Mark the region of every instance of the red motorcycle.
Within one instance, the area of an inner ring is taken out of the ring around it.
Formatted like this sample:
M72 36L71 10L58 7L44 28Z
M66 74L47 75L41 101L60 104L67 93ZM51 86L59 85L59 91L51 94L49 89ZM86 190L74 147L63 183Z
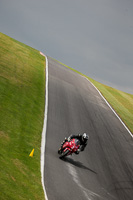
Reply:
M77 151L80 146L80 141L77 139L73 139L69 142L67 141L63 144L62 149L61 147L58 151L58 154L60 154L59 158L63 158L69 155L71 155Z

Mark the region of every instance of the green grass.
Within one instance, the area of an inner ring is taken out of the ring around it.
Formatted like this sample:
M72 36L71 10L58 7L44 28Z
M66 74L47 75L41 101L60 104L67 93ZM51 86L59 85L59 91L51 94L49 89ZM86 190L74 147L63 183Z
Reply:
M86 77L87 78L98 88L101 93L109 103L112 107L115 110L122 120L133 134L133 95L129 94L113 88L100 83L94 80L78 71L69 67L68 66L63 64L66 67L67 67L72 70L81 75ZM60 63L62 64L63 63L59 62Z
M44 195L41 183L40 162L40 154L41 136L43 124L43 120L45 100L45 58L38 53L40 52L15 40L1 33L0 34L0 200L21 200L28 199L37 200L44 199ZM34 156L31 158L29 155L33 148L35 149Z

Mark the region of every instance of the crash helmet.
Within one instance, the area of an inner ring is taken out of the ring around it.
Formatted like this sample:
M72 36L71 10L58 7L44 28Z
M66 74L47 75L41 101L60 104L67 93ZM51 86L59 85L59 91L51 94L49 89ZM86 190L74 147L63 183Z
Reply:
M82 138L83 141L87 141L89 138L89 136L85 133L83 133Z

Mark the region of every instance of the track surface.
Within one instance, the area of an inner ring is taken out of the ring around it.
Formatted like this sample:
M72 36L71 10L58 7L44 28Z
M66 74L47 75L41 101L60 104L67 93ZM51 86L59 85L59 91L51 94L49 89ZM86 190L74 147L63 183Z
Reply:
M46 192L49 200L82 200L127 200L133 200L133 140L129 134L95 89L85 78L70 70L60 64L52 59L48 57L49 65L49 91L47 132L46 141L45 164L45 170L44 175ZM82 152L78 155L74 155L61 161L58 157L57 151L60 146L61 141L67 136L84 132L88 133L90 137L88 144L84 152Z

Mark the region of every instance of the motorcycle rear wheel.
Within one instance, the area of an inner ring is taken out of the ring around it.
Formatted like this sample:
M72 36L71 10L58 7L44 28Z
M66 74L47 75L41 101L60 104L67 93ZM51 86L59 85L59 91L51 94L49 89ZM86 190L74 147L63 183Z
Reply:
M68 148L65 152L61 152L63 153L58 157L62 159L63 158L67 156L69 152Z

